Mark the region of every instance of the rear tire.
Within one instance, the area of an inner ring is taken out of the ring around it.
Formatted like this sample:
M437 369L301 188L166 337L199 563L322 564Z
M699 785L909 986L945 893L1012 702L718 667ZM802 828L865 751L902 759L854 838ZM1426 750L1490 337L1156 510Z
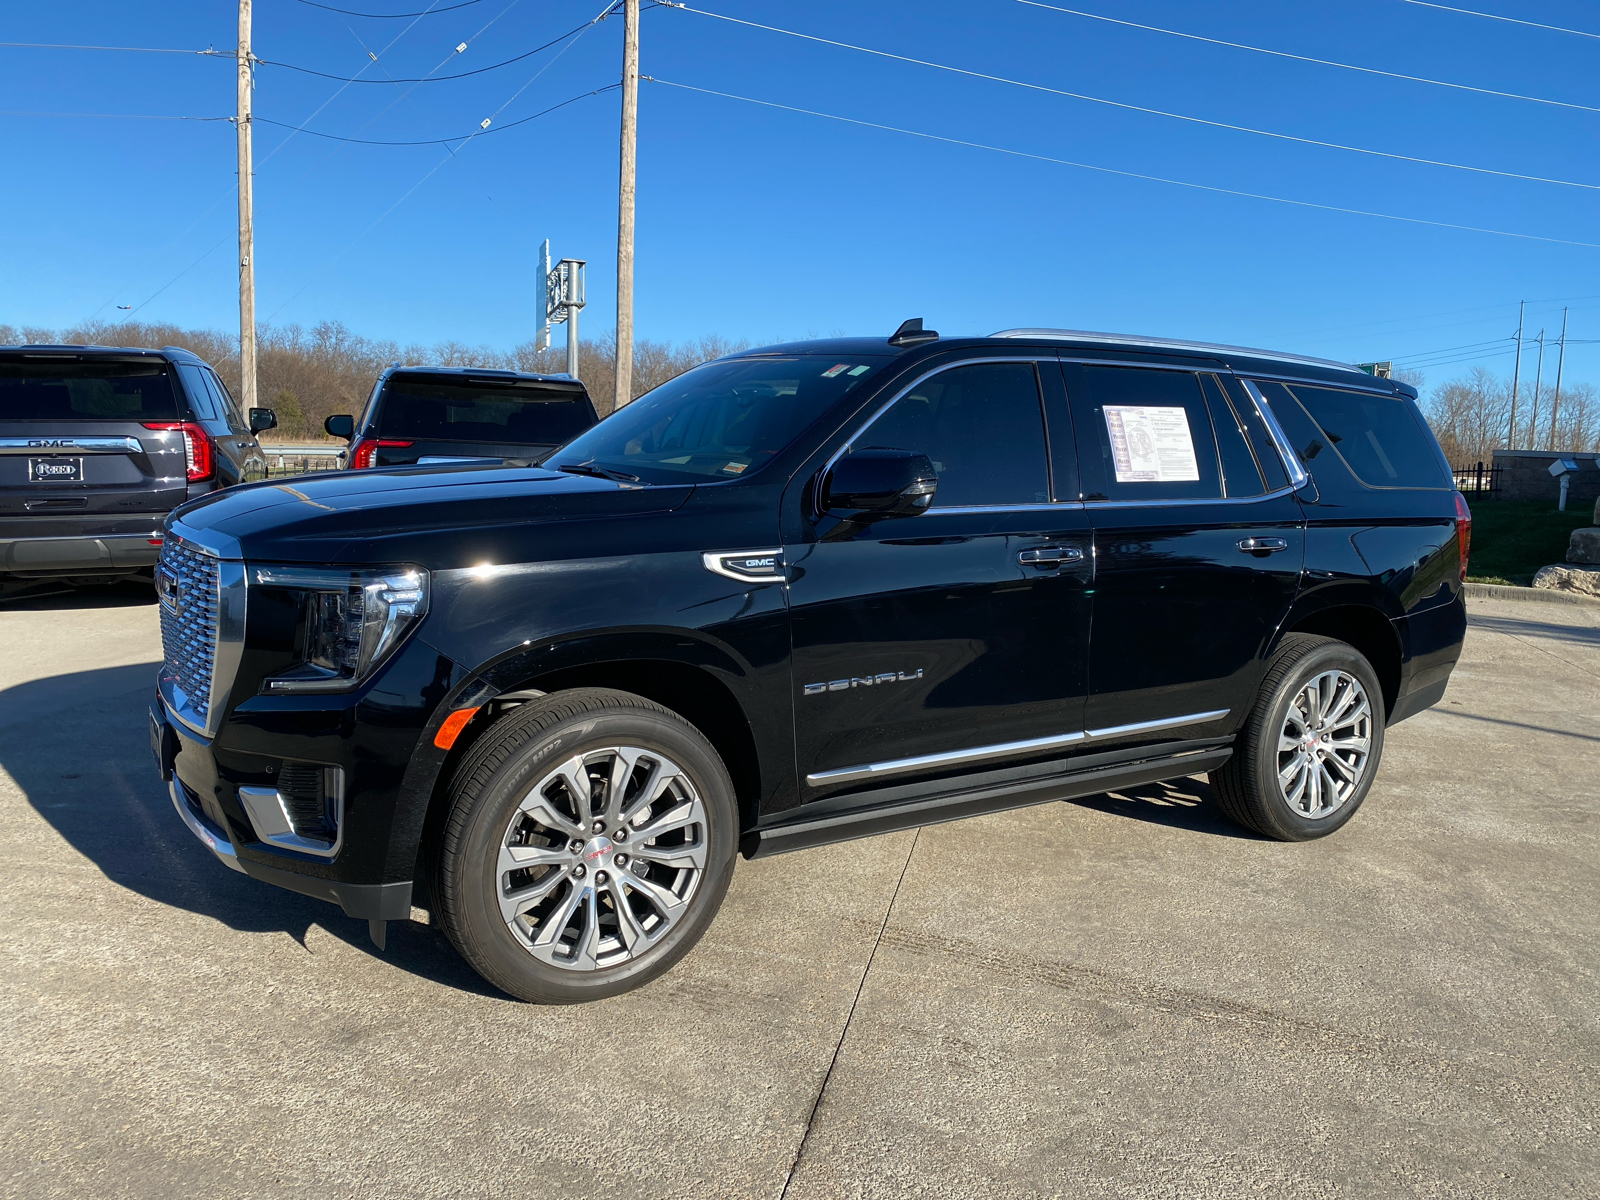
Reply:
M1369 792L1381 761L1385 717L1381 687L1368 660L1347 643L1325 637L1288 633L1269 665L1255 704L1235 742L1233 757L1209 777L1219 804L1228 819L1265 836L1281 841L1305 841L1329 835L1351 819Z
M536 1003L573 1003L610 996L644 985L680 960L711 924L730 882L738 838L738 806L730 778L717 752L699 731L675 713L635 694L585 687L556 693L522 705L483 734L465 756L451 784L450 805L434 860L431 884L444 931L463 957L487 980L513 996Z

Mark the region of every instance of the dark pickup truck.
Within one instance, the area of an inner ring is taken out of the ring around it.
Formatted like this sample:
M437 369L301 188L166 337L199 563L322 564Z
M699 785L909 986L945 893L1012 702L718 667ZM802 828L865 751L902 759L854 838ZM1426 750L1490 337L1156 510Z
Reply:
M164 517L180 504L223 487L265 478L268 469L254 434L277 424L271 409L254 408L246 419L211 368L191 352L171 346L158 350L69 345L0 347L0 579L55 579L84 584L150 576L159 555Z
M327 418L324 428L331 435L352 441L345 466L354 469L420 464L535 462L596 423L599 418L583 383L566 377L477 368L426 368L393 366L382 372L360 417L340 414Z

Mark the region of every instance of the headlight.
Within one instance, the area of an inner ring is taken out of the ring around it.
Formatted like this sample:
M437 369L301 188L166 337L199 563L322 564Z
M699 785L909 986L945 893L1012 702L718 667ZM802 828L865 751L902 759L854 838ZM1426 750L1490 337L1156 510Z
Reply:
M427 611L428 573L421 568L401 567L364 571L263 565L250 568L250 585L291 591L302 595L303 651L301 664L291 672L265 681L269 692L321 692L349 690L371 675L391 654Z

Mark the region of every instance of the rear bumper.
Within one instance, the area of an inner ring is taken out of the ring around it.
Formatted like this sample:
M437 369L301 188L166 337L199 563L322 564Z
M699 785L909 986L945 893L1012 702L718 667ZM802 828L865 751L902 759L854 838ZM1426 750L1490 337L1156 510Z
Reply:
M1459 594L1447 603L1392 621L1402 646L1403 660L1399 690L1391 712L1387 716L1386 725L1396 724L1438 703L1445 693L1451 673L1461 654L1466 630L1465 596Z
M70 522L54 517L33 531L26 521L0 521L0 574L27 577L97 574L124 574L155 566L160 553L164 514L152 514L135 520L99 518Z

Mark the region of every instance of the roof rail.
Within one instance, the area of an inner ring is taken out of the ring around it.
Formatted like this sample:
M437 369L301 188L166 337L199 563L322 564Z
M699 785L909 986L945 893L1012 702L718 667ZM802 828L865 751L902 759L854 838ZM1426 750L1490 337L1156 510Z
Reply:
M1040 328L1017 328L1000 331L990 336L1090 342L1135 347L1143 349L1170 349L1230 355L1245 355L1268 360L1323 367L1364 375L1355 365L1315 357L1223 344L1136 335L1124 335L1101 332Z

